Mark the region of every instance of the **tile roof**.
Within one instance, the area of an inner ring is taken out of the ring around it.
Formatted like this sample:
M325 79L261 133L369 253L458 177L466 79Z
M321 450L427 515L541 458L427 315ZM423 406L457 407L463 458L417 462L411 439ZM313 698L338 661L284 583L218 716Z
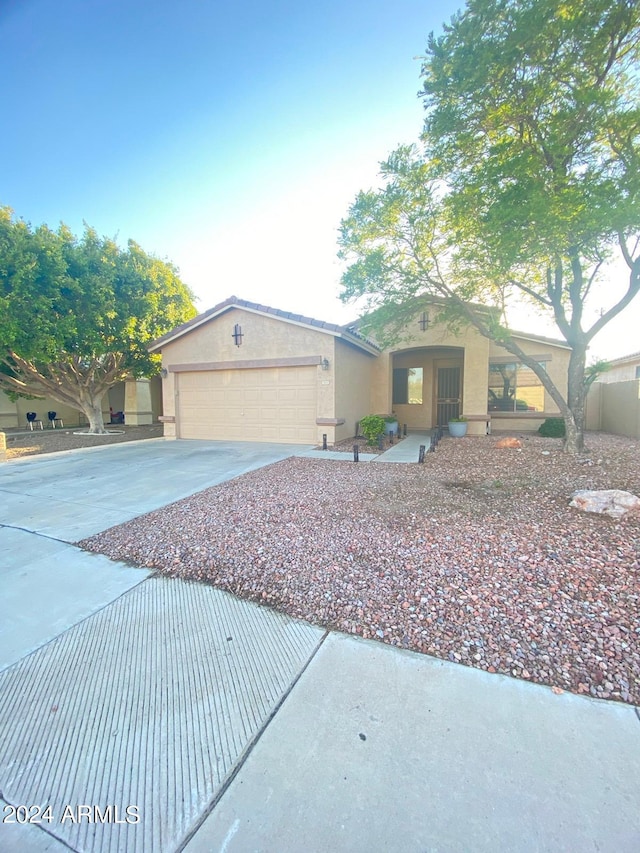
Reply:
M628 355L623 356L613 359L607 359L608 363L613 366L622 364L628 361L640 360L640 352L636 352Z
M152 342L148 347L152 351L160 349L164 343L175 339L213 318L228 309L235 308L242 308L326 331L339 336L347 340L352 338L354 343L365 345L379 351L377 344L358 331L354 324L340 325L320 320L300 314L285 311L265 305L241 299L235 296L230 296L225 300L174 329Z

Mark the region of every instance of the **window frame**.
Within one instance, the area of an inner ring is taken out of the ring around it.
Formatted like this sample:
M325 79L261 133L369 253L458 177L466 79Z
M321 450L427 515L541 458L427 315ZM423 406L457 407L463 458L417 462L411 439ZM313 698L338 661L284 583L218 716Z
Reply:
M534 374L539 384L530 387L538 387L542 389L543 397L542 409L517 408L518 398L518 374L521 369L533 372L527 365L514 359L498 359L489 359L488 368L487 391L487 410L489 414L521 417L527 415L534 415L538 416L545 411L545 389L541 380ZM512 408L501 408L498 402L505 401L505 397L496 397L493 406L490 397L491 386L490 381L492 370L501 367L514 369ZM539 357L534 358L540 366L546 371L546 359Z
M424 404L424 370L422 366L417 367L394 367L392 371L392 406L401 405L410 405L412 406ZM412 371L420 371L420 401L413 401L410 396L410 381Z

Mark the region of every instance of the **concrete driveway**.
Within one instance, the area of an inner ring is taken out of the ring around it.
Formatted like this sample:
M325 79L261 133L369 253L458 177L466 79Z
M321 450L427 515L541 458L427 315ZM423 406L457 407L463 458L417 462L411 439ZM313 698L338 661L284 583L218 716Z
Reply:
M441 851L447 853L514 851L588 851L636 853L640 848L640 717L633 707L584 698L317 628L200 584L162 577L80 551L71 542L302 449L279 445L149 441L16 461L0 467L0 845L2 853L90 853L229 853Z
M304 450L300 445L266 444L242 442L176 441L153 439L87 450L73 451L23 458L4 464L0 469L0 524L36 532L67 542L73 542L209 487Z
M0 670L114 600L146 578L150 573L77 550L71 543L212 486L301 451L300 445L189 441L168 441L160 439L30 457L6 463L0 467L0 582L3 590L0 605Z

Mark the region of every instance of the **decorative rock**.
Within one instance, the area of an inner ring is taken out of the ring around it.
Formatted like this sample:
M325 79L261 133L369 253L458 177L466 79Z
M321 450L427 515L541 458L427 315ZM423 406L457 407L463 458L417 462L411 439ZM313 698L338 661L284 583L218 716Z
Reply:
M573 493L570 505L586 512L606 515L612 518L619 519L631 511L640 511L640 498L627 491L615 490L579 490Z
M522 445L521 441L516 438L512 437L506 437L501 439L496 443L496 447L502 449L504 448L521 449Z
M531 434L514 453L496 453L496 439L444 442L426 464L353 466L352 462L292 457L251 472L103 532L82 543L85 548L190 581L201 581L318 625L440 658L498 673L576 693L640 706L640 651L637 602L640 553L640 512L609 524L569 508L569 496L576 488L609 489L622 486L640 495L640 457L636 440L600 433L589 434L590 453L605 462L585 469L574 456L553 449L551 459L541 454L551 446L548 439ZM501 484L492 493L480 484Z

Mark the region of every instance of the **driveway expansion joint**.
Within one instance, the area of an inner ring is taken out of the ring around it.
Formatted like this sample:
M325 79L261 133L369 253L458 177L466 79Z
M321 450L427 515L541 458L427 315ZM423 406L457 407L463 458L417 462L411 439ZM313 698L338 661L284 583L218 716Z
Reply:
M117 602L133 590L138 588L153 577L152 575L145 575L137 583L130 586L115 597L106 602L90 613L74 622L74 624L60 632L56 636L46 640L39 645L28 652L18 661L14 661L0 666L0 678L9 670L13 667L33 656L41 652L49 646L59 641L60 639L102 612L106 610L113 604ZM77 547L71 543L64 542L63 540L53 540L70 547ZM52 538L48 537L43 535L43 538Z
M11 802L49 804L58 823L53 827L71 849L104 853L174 851L235 772L236 763L244 760L322 644L327 631L203 584L167 578L147 579L119 598L0 673L0 784ZM60 821L66 803L117 808L121 815L134 805L141 821L105 823L94 836L90 825Z
M285 702L319 652L330 633L327 629L322 636L305 664L291 683L262 726L251 740L224 781L220 789L202 813L197 824L188 834L176 849L174 853L181 853L198 832L209 817L249 758L254 749L271 724Z
M61 847L74 853L81 853L77 848L69 846L69 845L64 839L57 835L51 829L40 822L29 823L29 827L32 831L34 829L43 833L47 839L50 839L56 842L56 845ZM17 808L23 805L22 803L14 804L0 791L0 800L13 807ZM29 846L29 850L33 850L32 841Z
M0 523L0 529L5 528L34 535L51 541L66 545L74 545L76 544L60 538L49 535L36 530L15 525Z

